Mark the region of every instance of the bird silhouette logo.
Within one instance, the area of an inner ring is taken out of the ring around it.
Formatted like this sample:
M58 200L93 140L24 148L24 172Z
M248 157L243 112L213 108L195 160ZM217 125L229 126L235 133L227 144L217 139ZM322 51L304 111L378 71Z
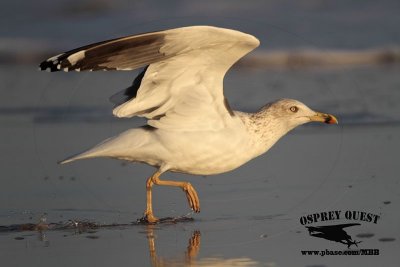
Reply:
M357 245L363 241L357 241L352 239L352 237L343 229L345 228L353 226L362 225L358 223L350 223L348 224L331 225L323 226L306 226L307 229L310 235L316 237L323 238L332 241L338 242L344 244L349 248L353 245L357 247L359 246Z

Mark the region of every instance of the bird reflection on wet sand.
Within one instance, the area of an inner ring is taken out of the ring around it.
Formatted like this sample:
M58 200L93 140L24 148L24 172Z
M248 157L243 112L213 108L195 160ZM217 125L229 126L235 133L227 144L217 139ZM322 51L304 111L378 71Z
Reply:
M168 266L187 265L191 266L194 262L200 250L200 242L201 236L200 231L194 230L188 242L188 245L183 257L179 258L169 258L158 256L156 250L156 236L155 232L156 226L154 225L146 225L146 234L148 242L150 259L152 266L156 267L163 266Z
M246 257L230 258L222 258L217 256L199 257L201 238L201 234L199 230L194 230L188 240L186 249L181 252L180 255L168 256L161 255L161 253L157 253L157 231L162 230L164 226L172 225L175 223L167 223L162 225L158 224L142 224L138 223L122 224L100 224L84 220L69 220L66 222L51 223L47 222L46 218L42 217L38 223L30 223L7 225L0 225L0 233L14 233L37 232L39 241L43 242L45 247L50 247L50 241L47 236L47 233L53 231L68 231L73 230L73 234L63 234L64 237L69 236L79 236L83 234L92 234L85 237L92 239L99 239L101 229L129 229L132 227L141 227L144 231L148 243L149 255L149 261L152 267L187 266L258 266L260 263ZM22 234L14 238L16 240L23 240L33 235Z
M154 267L190 266L255 266L259 266L259 262L253 260L245 257L239 258L224 259L219 257L213 257L199 258L197 257L199 253L200 249L201 234L199 230L194 231L189 239L187 248L184 255L170 258L158 255L156 249L156 243L157 235L155 234L155 230L159 229L157 225L152 224L148 224L146 227L146 233L149 247L150 263Z
M103 228L123 227L136 225L138 226L141 224L122 224L102 225L95 223L86 221L70 220L64 223L47 223L45 217L42 217L38 223L31 223L19 224L4 226L0 226L0 232L37 232L39 241L44 242L45 246L49 246L49 241L46 237L46 231L63 230L74 230L74 234L78 234L89 233L96 229ZM149 254L151 265L156 267L163 266L192 266L200 250L200 239L201 235L199 230L194 230L188 242L188 246L182 257L166 258L168 257L159 256L156 251L156 240L157 236L155 230L160 229L159 225L151 224L144 224L149 250ZM15 240L21 240L26 239L23 237L16 237Z

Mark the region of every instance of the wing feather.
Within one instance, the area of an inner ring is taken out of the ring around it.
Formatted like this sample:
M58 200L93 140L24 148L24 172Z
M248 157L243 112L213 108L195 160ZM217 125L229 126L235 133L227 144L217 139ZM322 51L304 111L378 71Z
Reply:
M78 48L51 58L41 63L40 68L44 70L56 71L61 70L130 70L149 65L142 78L139 88L135 88L136 97L127 98L125 102L118 106L112 111L116 117L125 117L142 116L148 118L148 124L157 128L181 130L217 130L228 126L232 121L233 114L223 94L223 79L227 71L236 61L259 45L259 41L253 36L238 31L207 26L193 26L119 38Z
M164 38L165 34L162 32L153 32L137 35L124 37L96 43L77 48L48 59L39 65L40 70L45 70L53 72L62 70L67 71L79 71L116 70L133 70L150 64L166 58L164 54L158 52L164 43Z

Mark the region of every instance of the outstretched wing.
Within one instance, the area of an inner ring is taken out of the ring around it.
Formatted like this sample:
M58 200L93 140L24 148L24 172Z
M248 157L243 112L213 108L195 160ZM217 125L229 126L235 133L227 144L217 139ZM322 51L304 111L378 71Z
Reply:
M75 49L51 58L39 64L41 69L53 71L62 70L66 71L75 70L131 70L148 65L140 81L136 96L116 107L113 112L116 117L125 117L142 116L148 118L148 124L157 128L187 130L200 130L221 129L229 124L233 115L223 94L223 79L226 72L236 61L259 45L259 41L253 36L237 31L207 26L192 26L126 37L98 43Z

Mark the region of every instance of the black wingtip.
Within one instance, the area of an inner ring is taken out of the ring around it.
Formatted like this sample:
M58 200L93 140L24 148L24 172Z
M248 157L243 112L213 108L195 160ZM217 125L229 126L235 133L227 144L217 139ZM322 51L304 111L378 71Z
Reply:
M63 53L58 55L57 55L50 58L40 63L39 68L39 70L44 71L50 72L54 72L62 70L66 71L68 70L68 66L61 66L67 64L62 64L66 56L65 53Z
M40 63L39 68L40 71L45 71L52 72L59 71L61 70L57 68L57 64L53 64L55 63L52 61L47 61L47 60Z
M60 71L61 69L60 60L61 62L60 56L56 56L48 59L40 63L39 68L39 70L44 71L51 72Z

